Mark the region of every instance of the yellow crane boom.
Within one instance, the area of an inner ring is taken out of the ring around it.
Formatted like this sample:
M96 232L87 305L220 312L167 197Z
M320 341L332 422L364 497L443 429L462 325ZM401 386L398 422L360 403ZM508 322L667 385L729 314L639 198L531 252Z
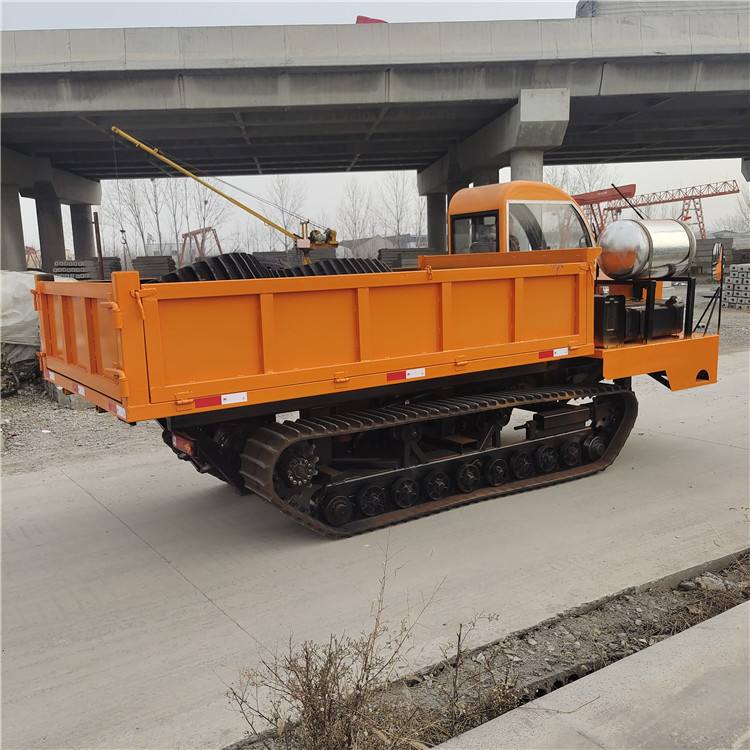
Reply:
M137 139L113 125L111 129L114 133L190 178L229 201L233 204L254 216L273 228L294 240L297 248L303 250L305 263L310 263L308 253L311 246L318 247L337 247L336 233L328 228L323 234L317 232L326 238L322 241L311 241L308 232L309 222L302 222L302 235L295 234L289 231L213 186L165 156L157 149L149 147Z

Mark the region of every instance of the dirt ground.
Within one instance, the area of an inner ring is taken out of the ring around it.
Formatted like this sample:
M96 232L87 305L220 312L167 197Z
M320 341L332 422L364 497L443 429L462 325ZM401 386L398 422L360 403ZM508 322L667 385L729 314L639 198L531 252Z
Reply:
M1 468L4 475L36 471L73 461L90 459L114 449L124 458L147 451L163 451L166 462L175 458L161 438L161 429L156 422L145 422L130 426L108 413L98 413L93 409L76 410L56 405L46 393L43 381L37 380L23 383L17 394L3 399L0 408L0 423L3 439Z

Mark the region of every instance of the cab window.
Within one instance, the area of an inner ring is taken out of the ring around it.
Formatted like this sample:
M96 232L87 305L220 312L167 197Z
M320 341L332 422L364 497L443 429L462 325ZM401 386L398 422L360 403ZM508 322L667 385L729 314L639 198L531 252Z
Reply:
M498 211L479 214L465 215L452 218L451 229L452 233L451 244L453 253L465 253L498 252Z
M508 249L522 251L546 249L567 249L593 246L587 225L573 204L565 202L549 202L509 201L508 206Z

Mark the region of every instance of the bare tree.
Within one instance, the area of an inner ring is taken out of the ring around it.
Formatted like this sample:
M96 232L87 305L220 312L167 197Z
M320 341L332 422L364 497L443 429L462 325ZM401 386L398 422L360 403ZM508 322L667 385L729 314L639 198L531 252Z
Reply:
M287 175L275 175L270 178L267 189L268 200L274 205L274 220L287 231L298 234L300 221L299 216L304 212L304 205L308 198L307 190L302 182ZM291 240L278 233L278 241L286 247L290 246Z
M750 184L739 179L740 193L736 198L735 211L731 214L722 217L712 223L718 231L723 229L738 232L745 232L750 231Z
M403 171L387 173L383 181L380 192L380 203L381 219L386 235L392 235L397 246L402 246L402 237L405 233L410 220L414 187L413 182L408 173Z
M179 247L183 228L185 187L186 179L182 178L171 178L164 181L164 209L166 214L168 229L175 244Z
M160 254L164 243L162 232L163 213L166 206L166 198L164 185L164 181L152 178L146 188L147 200L151 213L149 218L151 226L155 231Z
M235 230L230 239L232 251L251 253L263 252L268 250L268 243L264 225L254 217L246 217L243 223L235 224Z
M211 228L215 230L227 219L231 204L224 198L198 182L188 181L185 186L186 190L186 221L190 223L191 218L194 222L194 231ZM218 248L214 248L213 238L206 244L206 238L210 235L204 235L198 238L198 254L218 254ZM209 179L204 180L210 183Z
M417 243L420 244L420 238L426 235L427 205L427 201L426 197L417 195L412 215L413 219L414 232L417 239Z
M616 169L610 164L585 164L583 165L572 165L544 167L544 180L549 183L561 188L571 196L606 188L619 182L620 176Z
M345 184L341 200L338 209L338 225L340 229L339 238L353 239L360 239L370 236L374 233L374 216L371 193L362 184L357 178L352 177Z

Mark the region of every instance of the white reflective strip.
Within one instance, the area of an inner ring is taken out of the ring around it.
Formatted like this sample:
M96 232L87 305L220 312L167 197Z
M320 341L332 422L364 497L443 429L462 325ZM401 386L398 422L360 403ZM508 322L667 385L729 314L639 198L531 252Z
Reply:
M49 380L54 382L56 378L55 373L51 372L48 372L47 374Z
M425 368L416 368L414 369L406 370L406 379L411 379L425 377L426 372Z
M126 412L125 408L119 405L116 406L116 411L117 415L124 419L126 418Z
M80 396L85 396L85 389L84 387L80 385L76 385L76 389Z
M221 401L222 405L229 404L244 403L248 401L247 392L238 392L240 393L224 394L221 395Z
M568 346L564 348L553 349L553 357L559 357L568 355L569 351L569 350Z

